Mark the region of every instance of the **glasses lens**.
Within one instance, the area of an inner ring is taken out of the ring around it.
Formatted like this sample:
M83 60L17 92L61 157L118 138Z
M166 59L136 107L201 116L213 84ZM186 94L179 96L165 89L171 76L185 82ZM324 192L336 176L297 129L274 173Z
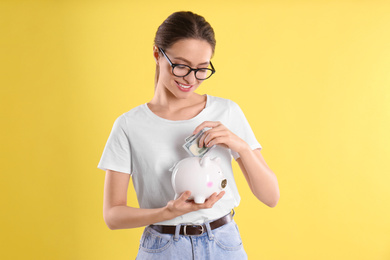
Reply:
M173 69L173 73L175 76L182 77L187 75L190 73L191 69L189 66L183 65L175 65L175 67ZM195 73L197 74L195 75L197 79L202 80L209 78L213 73L214 72L210 69L205 68L203 69L198 69Z
M210 77L212 75L213 71L209 69L200 69L196 72L196 76L197 78L203 80L201 79L206 79Z
M175 66L173 70L173 74L180 77L183 76L185 76L190 72L191 68L187 66L183 65L178 65L176 66Z

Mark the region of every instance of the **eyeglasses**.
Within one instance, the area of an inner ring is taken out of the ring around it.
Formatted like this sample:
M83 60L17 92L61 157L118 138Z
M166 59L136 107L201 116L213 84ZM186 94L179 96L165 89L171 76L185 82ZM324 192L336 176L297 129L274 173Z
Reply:
M204 68L194 69L186 65L182 64L173 64L166 54L165 53L162 48L159 48L159 49L171 66L173 75L177 76L178 77L184 77L188 75L193 71L194 71L195 78L199 80L204 80L209 78L216 72L210 60L211 69L207 68Z

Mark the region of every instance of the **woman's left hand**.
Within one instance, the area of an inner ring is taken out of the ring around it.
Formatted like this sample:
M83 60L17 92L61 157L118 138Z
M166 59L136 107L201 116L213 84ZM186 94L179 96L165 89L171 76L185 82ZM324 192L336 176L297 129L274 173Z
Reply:
M248 148L248 144L243 140L232 132L220 122L214 121L206 121L201 124L194 130L193 134L196 134L204 128L207 127L212 128L204 132L199 141L199 147L204 147L202 146L210 147L214 145L219 145L232 150L238 153Z

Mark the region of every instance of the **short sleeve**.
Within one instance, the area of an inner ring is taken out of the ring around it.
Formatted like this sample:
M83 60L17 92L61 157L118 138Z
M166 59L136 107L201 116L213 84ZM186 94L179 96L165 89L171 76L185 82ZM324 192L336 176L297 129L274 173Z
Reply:
M107 170L107 169L120 172L131 174L131 152L130 141L127 134L126 129L126 118L122 115L117 118L114 124L104 149L102 156L98 165L98 168L103 170Z
M257 149L262 149L262 147L256 138L243 112L241 109L235 102L231 101L230 103L229 112L230 130L242 139L249 145L252 150ZM236 160L240 157L238 153L232 150L231 153L235 160Z

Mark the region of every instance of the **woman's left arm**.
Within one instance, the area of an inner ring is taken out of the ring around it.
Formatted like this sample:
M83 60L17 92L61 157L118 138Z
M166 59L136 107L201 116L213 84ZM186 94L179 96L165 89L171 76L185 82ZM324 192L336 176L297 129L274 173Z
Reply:
M278 202L280 195L278 183L276 176L266 163L259 149L252 150L248 145L248 149L238 152L240 156L237 161L251 189L252 193L262 202L270 207L275 207Z
M278 202L280 195L278 183L276 176L266 163L259 149L252 150L248 144L242 139L233 133L220 122L209 121L205 121L194 130L194 134L198 133L201 130L206 127L212 128L204 133L199 141L199 146L203 148L203 145L210 147L214 145L219 145L237 152L240 156L237 161L244 175L253 194L261 201L270 207L275 207Z

